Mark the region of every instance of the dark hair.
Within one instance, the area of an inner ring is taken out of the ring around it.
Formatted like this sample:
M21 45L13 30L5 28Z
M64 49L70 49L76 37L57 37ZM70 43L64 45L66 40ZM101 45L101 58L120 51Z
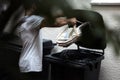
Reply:
M31 8L33 4L36 5L37 8L41 0L22 0L23 5L26 11L27 10Z

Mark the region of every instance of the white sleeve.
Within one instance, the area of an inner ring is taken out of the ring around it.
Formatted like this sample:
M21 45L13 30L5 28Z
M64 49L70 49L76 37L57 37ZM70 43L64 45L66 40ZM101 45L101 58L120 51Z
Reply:
M41 26L39 26L44 19L43 17L35 16L32 17L34 18L30 20L27 24L29 27L29 29L38 29L36 28Z

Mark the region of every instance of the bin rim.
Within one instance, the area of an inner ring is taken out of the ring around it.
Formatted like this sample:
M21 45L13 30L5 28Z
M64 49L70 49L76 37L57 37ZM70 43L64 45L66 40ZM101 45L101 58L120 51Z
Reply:
M62 65L71 67L80 68L85 68L89 66L87 65L93 63L93 64L101 62L102 59L103 61L104 57L103 55L100 55L100 57L95 59L96 60L86 61L88 62L82 61L70 60L57 57L53 56L55 54L60 54L60 52L56 53L53 53L49 55L47 55L45 56L45 60L51 63L59 64ZM71 49L74 50L76 49Z

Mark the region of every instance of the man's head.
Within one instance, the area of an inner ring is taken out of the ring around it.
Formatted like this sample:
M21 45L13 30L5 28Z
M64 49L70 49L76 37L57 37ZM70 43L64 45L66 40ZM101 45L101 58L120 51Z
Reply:
M22 3L23 1L23 6L26 11L30 11L34 12L37 11L39 3L40 3L40 0L23 0Z

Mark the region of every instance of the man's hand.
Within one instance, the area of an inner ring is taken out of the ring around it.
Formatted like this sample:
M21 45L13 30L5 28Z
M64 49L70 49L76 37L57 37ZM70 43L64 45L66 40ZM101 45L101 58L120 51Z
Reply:
M57 19L56 17L55 24L57 26L62 26L68 24L75 25L77 23L77 19L75 17L67 19L66 17L58 17Z
M57 26L62 26L67 24L67 18L65 17L58 17L57 19L56 17L55 24Z
M73 25L75 25L77 23L77 19L74 17L72 18L67 19L67 23Z

